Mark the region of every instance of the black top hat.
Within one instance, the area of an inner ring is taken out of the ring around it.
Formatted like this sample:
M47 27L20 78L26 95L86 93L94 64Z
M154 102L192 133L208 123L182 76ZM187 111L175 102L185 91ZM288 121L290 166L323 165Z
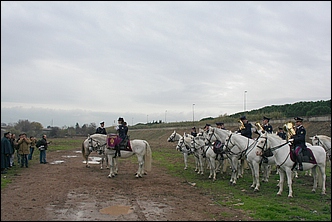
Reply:
M192 127L192 129L197 129L194 127Z
M282 127L278 127L279 130L283 130L283 128Z
M294 118L296 122L298 121L302 122L303 120L303 119L299 117L296 117Z
M118 121L122 121L123 123L124 119L121 117L119 117Z
M100 123L100 124L104 124L104 121L103 121L101 122Z
M204 127L205 128L209 126L211 126L211 125L207 123Z
M240 117L240 120L247 120L246 117L247 116L244 116Z
M264 116L263 119L263 120L267 120L270 121L270 118Z
M217 122L216 125L219 126L224 125L224 123L222 122Z

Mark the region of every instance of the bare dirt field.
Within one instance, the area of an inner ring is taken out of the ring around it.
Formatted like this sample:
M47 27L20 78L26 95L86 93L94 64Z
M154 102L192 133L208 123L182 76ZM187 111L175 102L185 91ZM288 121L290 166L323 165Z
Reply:
M119 166L121 173L114 178L108 178L109 169L100 170L100 165L92 165L88 169L84 165L80 147L73 147L73 150L66 151L48 152L47 157L48 164L36 164L24 169L13 178L13 183L1 191L1 221L8 221L126 221L208 221L219 220L247 221L254 220L238 210L218 205L214 202L212 195L203 192L188 183L182 178L173 177L165 172L163 168L157 166L156 160L152 165L152 171L142 178L135 178L134 174L139 166L129 159L121 159ZM331 135L331 123L318 123L306 126L308 135L320 134ZM173 148L175 144L167 144L165 135L154 144L161 147L166 146ZM168 137L172 129L166 133ZM226 219L223 215L228 215ZM93 156L100 157L95 154Z

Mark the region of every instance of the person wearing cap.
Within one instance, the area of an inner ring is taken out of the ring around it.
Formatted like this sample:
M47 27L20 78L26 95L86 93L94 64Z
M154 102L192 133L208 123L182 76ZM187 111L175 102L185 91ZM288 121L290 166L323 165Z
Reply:
M128 142L127 138L128 128L126 124L125 123L124 119L121 117L119 117L118 122L118 126L116 128L117 131L119 136L121 139L120 143L115 147L116 149L116 151L114 157L115 159L117 156L121 157L121 151L120 153L121 148L126 148L126 142Z
M191 130L191 135L195 137L197 136L196 127L192 127Z
M286 134L283 129L282 127L278 127L278 130L277 135L284 140L286 140Z
M205 130L207 133L209 130L209 128L211 125L207 123L204 127L203 130Z
M296 122L295 124L296 128L295 131L295 135L292 135L291 138L293 140L292 143L292 148L296 157L296 161L298 162L300 171L303 171L302 159L303 153L306 149L305 139L306 135L306 130L302 124L303 123L303 119L299 117L296 117L294 118ZM295 162L293 167L292 170L294 169L297 163Z
M101 134L103 134L107 135L106 129L104 127L104 121L102 121L101 123L100 121L100 126L96 129L96 133Z
M225 129L224 123L222 122L217 122L216 125L217 128L221 129Z
M241 135L246 137L252 139L252 127L251 123L249 123L246 117L247 116L244 116L240 117L240 119L243 123L244 128L238 130L237 132L241 134Z
M263 130L269 133L273 133L273 128L271 124L269 123L270 119L270 118L264 116L263 119Z

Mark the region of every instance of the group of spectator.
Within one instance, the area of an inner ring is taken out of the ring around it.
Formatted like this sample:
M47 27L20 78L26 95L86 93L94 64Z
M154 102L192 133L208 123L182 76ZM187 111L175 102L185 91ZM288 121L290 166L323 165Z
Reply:
M27 133L21 133L16 140L16 134L9 132L5 132L3 137L1 140L1 174L4 174L14 166L15 166L15 154L16 152L17 163L21 168L25 167L28 168L29 164L29 160L33 160L32 159L33 154L36 147L38 148L40 152L39 159L41 164L47 164L46 157L46 151L50 142L47 141L47 136L44 134L40 140L38 140L33 136L27 137Z

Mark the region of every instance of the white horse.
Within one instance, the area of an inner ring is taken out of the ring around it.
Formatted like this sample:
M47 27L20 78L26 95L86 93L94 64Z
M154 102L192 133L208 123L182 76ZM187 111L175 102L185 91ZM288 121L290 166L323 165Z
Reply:
M283 185L285 173L287 176L287 181L289 190L288 197L293 197L292 182L292 168L294 163L292 159L292 155L290 147L287 141L283 140L278 136L274 134L270 134L264 133L258 139L256 146L256 154L261 156L264 151L268 150L272 151L275 161L279 170L280 181L279 182L279 190L277 195L281 195L283 190ZM318 177L316 169L318 165L320 174L319 181L322 186L322 190L321 194L326 194L326 186L325 188L326 176L325 172L326 160L325 151L323 147L319 146L306 147L309 154L314 154L309 157L305 156L303 163L303 170L313 169L312 171L314 182L312 192L316 192L317 185L318 181Z
M214 152L213 147L212 145L206 145L205 142L205 137L203 136L197 136L192 138L191 145L192 149L202 149L205 154L206 157L209 162L209 165L210 173L208 178L210 179L212 178L214 182L216 179L216 175L219 168L222 168L224 161L224 156L222 153L218 155L218 158L217 159L219 164L217 166L216 162L216 158L217 154ZM223 173L221 169L221 174Z
M180 151L183 155L184 159L184 166L185 164L184 170L187 170L188 168L188 157L191 152L191 150L186 148L185 146L179 146L181 147L176 146L176 149ZM168 137L167 142L178 142L182 137L181 135L174 130L174 132ZM196 166L198 164L195 157ZM198 169L197 167L196 169Z
M143 174L147 174L147 171L151 171L152 159L152 152L150 146L148 142L144 140L135 139L130 141L132 151L122 150L120 150L121 156L121 157L114 158L115 153L115 149L111 149L107 147L105 150L105 155L107 155L110 172L108 176L109 178L114 177L116 176L118 172L117 165L117 158L128 158L134 155L136 155L138 160L138 169L135 175L138 178L142 178ZM107 143L107 135L101 134L95 134L93 135L89 136L93 138L92 142L92 146L96 146L94 145L98 143L100 144Z
M312 140L312 144L315 145L321 146L325 149L328 160L331 161L331 137L324 135L316 135L312 137L308 137Z
M100 155L102 155L100 169L103 169L104 162L106 162L106 166L108 169L108 163L107 165L108 160L106 154L105 156L106 141L104 141L100 142L99 140L95 140L95 136L93 135L99 135L97 134L90 135L88 135L88 138L83 141L82 146L82 153L83 157L86 162L86 167L88 167L89 169L90 166L88 162L89 155L94 151L98 153Z
M184 133L184 134L180 139L176 147L176 150L183 152L186 150L185 152L189 152L193 154L195 158L195 172L197 172L197 174L204 174L203 165L203 158L202 151L198 149L197 150L193 149L191 149L191 141L193 137L192 135Z
M268 182L269 172L269 165L275 164L272 157L267 157L268 161L268 164L262 163L262 158L257 156L253 150L255 145L257 142L256 140L248 138L236 133L232 133L231 131L215 128L210 127L209 132L207 136L207 141L212 142L219 140L224 146L224 151L228 157L231 161L232 171L230 182L231 184L235 185L237 180L240 176L239 175L241 166L239 166L239 159L246 158L249 166L252 172L252 176L253 182L251 186L255 191L259 191L260 185L259 175L260 165L263 169L263 181Z

